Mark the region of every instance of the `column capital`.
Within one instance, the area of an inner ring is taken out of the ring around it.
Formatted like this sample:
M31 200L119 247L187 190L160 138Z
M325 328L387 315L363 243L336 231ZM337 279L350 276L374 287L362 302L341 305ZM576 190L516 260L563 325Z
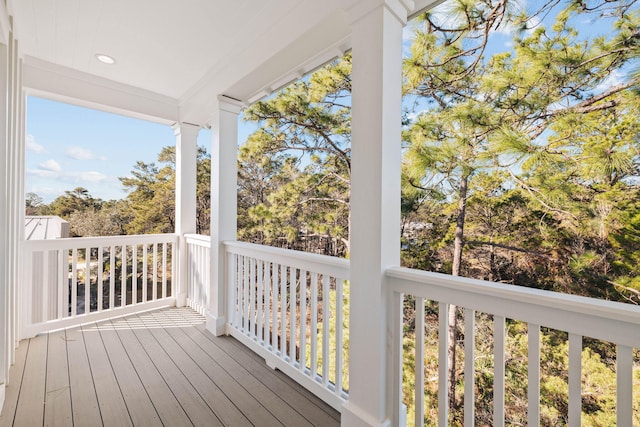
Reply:
M172 127L175 136L191 133L195 133L196 137L201 127L201 126L195 124L184 122L177 122L172 125Z
M377 0L373 1L369 0L360 0L353 5L349 10L350 20L352 24L358 21L372 11L378 8L383 7L390 11L403 25L406 24L408 15L416 8L413 0Z
M245 104L241 101L222 94L217 96L218 102L218 109L229 112L238 115L245 106Z

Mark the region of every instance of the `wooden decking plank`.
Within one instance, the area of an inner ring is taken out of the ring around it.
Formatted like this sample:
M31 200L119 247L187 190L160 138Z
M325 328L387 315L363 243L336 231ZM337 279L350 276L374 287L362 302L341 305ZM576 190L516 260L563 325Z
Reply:
M163 331L175 342L178 347L183 349L201 371L205 373L245 415L254 425L267 426L283 426L282 420L278 418L257 400L249 389L245 387L226 370L236 362L229 358L220 361L212 354L208 354L195 342L187 336L181 328L167 328ZM290 418L284 420L293 425L300 426L309 425L306 420L294 411L289 411ZM261 384L255 378L252 385ZM161 317L163 313L154 313L155 316ZM282 400L279 405L288 407ZM276 402L271 401L271 406L276 407ZM245 370L245 378L250 379L246 374ZM261 394L254 390L255 394Z
M277 371L279 373L278 377L284 382L288 384L299 393L305 396L310 401L340 423L340 413L333 408L333 407L316 396L292 378L285 374ZM233 338L229 343L244 350L246 355L254 359L262 366L264 366L269 370L273 371L272 369L267 367L263 358L258 354L249 349L244 344Z
M251 425L243 415L214 383L203 381L206 376L200 370L194 371L182 349L171 346L167 346L165 342L159 342L153 332L162 331L162 328L144 329L140 328L134 331L139 340L148 352L154 355L154 361L165 380L170 386L176 395L181 398L182 403L192 422L196 425Z
M121 392L134 425L139 426L156 426L161 425L161 420L138 375L121 343L116 331L111 327L103 323L99 325L100 335L103 342Z
M339 414L285 375L266 366L263 360L231 337L216 338L204 330L204 318L190 309L167 309L48 334L22 342L16 353L16 361L10 372L10 382L6 389L5 407L0 417L0 427L14 425L70 425L70 416L74 425L104 425L108 426L157 425L288 425L303 426L311 424L325 426L339 425Z
M187 415L149 356L138 340L134 333L131 329L118 328L117 332L126 352L155 407L164 425L169 426L182 426L193 425Z
M0 417L0 426L4 427L13 425L16 410L26 362L30 340L23 340L16 350L14 363L11 368L9 374L9 381L5 389L5 400Z
M219 363L223 370L243 387L245 393L250 395L283 424L288 425L304 426L312 424L279 396L275 394L266 386L247 371L242 365L212 342L196 334L191 335L185 327L168 331L183 348L187 349L190 356L205 370L210 365Z
M71 398L74 423L82 421L80 422L85 425L101 425L102 420L87 353L83 335L80 328L76 328L66 330L66 340L68 359Z
M314 425L339 425L339 414L334 410L305 389L293 388L291 384L283 380L286 375L274 371L266 365L263 359L254 358L251 351L233 338L225 337L215 337L205 330L204 325L196 325L193 329L187 330L189 335L195 337L199 334L205 337L216 345L229 356L233 358L239 363L252 375L266 386L273 393L285 400L295 410ZM323 403L323 407L318 406L316 402Z
M49 334L47 357L47 367L45 395L44 418L44 426L72 426L73 422L69 372L69 368L67 360L66 332L63 330L55 332Z
M88 359L90 364L95 389L102 418L104 427L124 427L133 425L128 410L117 381L98 329L95 325L86 325L82 327L83 336L85 341Z
M315 405L317 406L340 423L340 413L337 411L330 405L319 398L292 378L285 374L278 371L278 376L282 381L288 384L299 393L303 395ZM261 365L265 365L264 359L258 354L249 349L239 341L235 339L230 340L230 344L245 350L246 355L256 360ZM273 371L272 369L267 367L269 370Z
M19 426L25 426L42 425L44 413L44 403L46 372L46 352L48 337L46 334L32 338L30 341L20 392L14 420L14 425Z

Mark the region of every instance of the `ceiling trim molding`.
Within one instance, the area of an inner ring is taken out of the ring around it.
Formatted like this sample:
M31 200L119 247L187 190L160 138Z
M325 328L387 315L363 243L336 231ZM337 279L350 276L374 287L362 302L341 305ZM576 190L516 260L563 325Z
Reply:
M9 35L11 31L11 21L9 17L9 13L6 5L4 1L0 0L0 43L7 45L9 44Z
M409 12L408 20L411 19L420 14L424 12L437 6L446 0L413 0L414 4L413 10Z
M38 96L123 115L169 125L179 121L179 112L178 103L176 99L142 89L116 82L100 77L64 67L35 58L27 56L24 61L23 72L23 85L28 94Z

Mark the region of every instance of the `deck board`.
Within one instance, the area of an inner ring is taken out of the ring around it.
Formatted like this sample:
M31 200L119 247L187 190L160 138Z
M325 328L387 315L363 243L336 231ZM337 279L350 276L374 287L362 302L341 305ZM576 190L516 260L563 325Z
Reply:
M102 418L92 377L91 366L88 358L83 334L81 328L74 328L66 331L66 340L69 371L71 400L73 418L87 420L87 425L100 425ZM51 359L50 364L61 365L60 361Z
M116 379L97 326L95 325L84 325L82 329L87 351L88 358L92 369L93 380L101 414L110 414L102 419L103 425L107 427L125 427L133 425L125 402Z
M16 361L12 367L3 410L0 414L0 426L47 425L100 425L109 426L154 425L188 426L192 425L317 426L338 426L341 418L338 413L280 372L268 368L263 360L233 338L215 337L205 330L203 317L188 308L155 310L154 311L42 335L22 342L16 353Z
M44 423L45 426L73 426L73 421L71 401L69 372L67 360L66 331L62 330L49 335L47 359L52 360L59 361L59 363L47 363L46 386L45 394Z
M33 338L30 343L26 359L26 363L19 394L19 398L15 413L14 424L17 426L29 426L42 424L44 416L44 405L37 404L37 402L44 402L47 358L47 347L48 335Z

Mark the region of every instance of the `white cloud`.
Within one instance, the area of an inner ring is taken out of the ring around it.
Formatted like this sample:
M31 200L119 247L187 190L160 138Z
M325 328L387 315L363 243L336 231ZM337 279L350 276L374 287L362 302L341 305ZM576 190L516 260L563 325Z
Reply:
M596 93L599 93L624 83L624 76L620 70L613 70L611 74L596 87L592 90Z
M107 182L111 181L116 182L118 178L110 177L100 172L94 171L62 172L60 169L55 170L56 164L58 168L61 166L54 161L55 164L44 165L50 161L40 164L38 169L27 169L26 174L30 176L45 178L52 181L67 182L77 184Z
M31 152L40 154L41 153L45 153L46 151L45 147L42 145L35 142L35 137L30 134L26 136L26 149Z
M79 181L82 182L102 182L107 180L110 178L105 175L99 172L95 171L88 171L86 172L78 172L76 176Z
M74 146L66 149L65 154L69 157L76 160L90 160L95 158L95 155L89 150L78 146Z
M45 171L55 172L59 172L61 170L61 166L60 165L57 161L53 159L50 159L40 164L37 166L41 169Z

